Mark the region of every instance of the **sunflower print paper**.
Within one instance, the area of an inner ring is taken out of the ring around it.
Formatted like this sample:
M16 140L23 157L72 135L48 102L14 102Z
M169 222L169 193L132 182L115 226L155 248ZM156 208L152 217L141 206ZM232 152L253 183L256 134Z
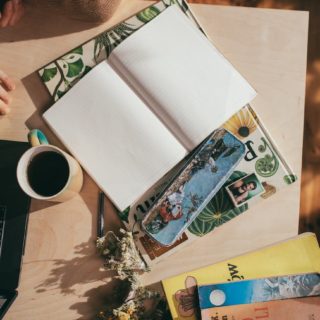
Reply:
M226 129L232 133L240 139L242 139L246 138L255 131L257 127L255 118L253 116L251 112L249 112L248 108L243 108L228 120L223 126Z

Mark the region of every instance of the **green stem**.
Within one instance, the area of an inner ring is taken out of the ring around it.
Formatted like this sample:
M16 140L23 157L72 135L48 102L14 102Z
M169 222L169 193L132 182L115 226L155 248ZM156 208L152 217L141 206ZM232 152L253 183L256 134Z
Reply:
M64 74L62 69L56 60L55 62L54 60L54 63L56 66L61 76L59 81L53 93L53 97L55 101L56 100L56 96L59 89L59 88L65 79Z

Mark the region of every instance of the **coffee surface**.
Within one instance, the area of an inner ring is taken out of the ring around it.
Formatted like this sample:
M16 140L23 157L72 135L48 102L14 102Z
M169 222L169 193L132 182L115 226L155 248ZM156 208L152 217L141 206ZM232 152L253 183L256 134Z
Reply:
M33 158L29 164L27 172L29 183L33 190L40 195L48 197L48 196L52 196L58 193L63 189L66 184L68 180L69 174L69 166L67 160L60 154L56 152L52 151L49 151L40 153Z

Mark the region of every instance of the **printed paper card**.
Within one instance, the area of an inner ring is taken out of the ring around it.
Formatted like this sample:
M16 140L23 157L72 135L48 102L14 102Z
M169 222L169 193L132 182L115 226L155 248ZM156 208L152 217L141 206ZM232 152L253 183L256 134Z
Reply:
M154 202L170 181L185 164L184 162L177 166L136 202L119 214L128 229L135 234L136 243L144 259L150 266L164 259L177 250L181 250L185 246L194 241L199 237L207 236L216 228L242 214L257 202L264 201L281 189L295 182L297 178L283 159L275 146L257 115L250 106L246 106L227 121L222 127L235 135L246 147L244 158L240 161L229 178L175 243L167 247L161 246L147 235L141 227L141 223Z
M211 319L206 316L210 313L213 314L215 310L219 307L270 301L320 295L320 275L316 273L293 275L273 277L258 279L254 279L222 283L218 284L204 285L198 287L199 303L202 315L202 319Z
M244 144L233 135L224 129L218 129L194 152L187 164L179 174L173 178L163 194L159 197L142 222L142 226L145 232L156 241L165 246L172 244L190 224L202 210L232 173L234 168L244 156L245 148ZM240 187L246 189L246 183Z

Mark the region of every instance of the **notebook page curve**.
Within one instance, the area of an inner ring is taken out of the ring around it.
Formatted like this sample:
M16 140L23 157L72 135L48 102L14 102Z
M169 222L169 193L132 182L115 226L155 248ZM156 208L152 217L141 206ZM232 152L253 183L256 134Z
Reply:
M109 57L109 61L113 68L118 71L138 94L143 97L144 101L187 149L191 150L215 129L256 96L256 92L250 85L239 73L174 4L167 9L116 47Z
M185 156L186 151L169 131L130 89L105 61L92 70L53 106L44 113L43 117L56 134L89 174L119 209L123 210L145 192L179 161Z

